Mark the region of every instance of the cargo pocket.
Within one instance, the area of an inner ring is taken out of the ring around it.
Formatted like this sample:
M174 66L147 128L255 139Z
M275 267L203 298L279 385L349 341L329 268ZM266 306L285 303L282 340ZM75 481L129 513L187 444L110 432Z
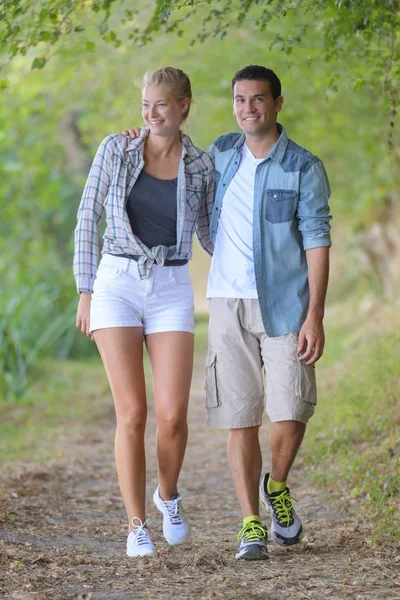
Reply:
M217 373L216 370L217 357L215 353L214 353L207 355L206 359L205 388L205 404L206 408L215 408L221 405L218 399Z
M317 393L316 384L315 369L314 365L305 365L298 361L297 375L296 384L296 393L300 398L306 402L316 405L317 403Z

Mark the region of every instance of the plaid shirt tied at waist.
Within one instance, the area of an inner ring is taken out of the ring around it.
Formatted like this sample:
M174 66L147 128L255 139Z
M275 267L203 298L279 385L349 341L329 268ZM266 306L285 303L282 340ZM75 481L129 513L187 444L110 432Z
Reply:
M92 164L79 207L75 235L74 271L78 292L92 292L98 264L99 254L98 224L105 210L107 224L104 234L102 253L133 255L138 256L138 266L140 279L148 278L155 263L161 266L168 260L182 259L189 260L192 254L192 241L195 230L201 246L210 254L214 250L209 235L209 227L214 198L214 172L213 161L207 153L195 147L187 135L182 135L182 154L178 169L177 190L177 244L171 247L161 246L147 248L139 238L133 234L126 209L126 201L144 166L143 152L145 140L149 132L148 128L143 128L139 137L133 140L120 134L113 134L104 139L100 145Z

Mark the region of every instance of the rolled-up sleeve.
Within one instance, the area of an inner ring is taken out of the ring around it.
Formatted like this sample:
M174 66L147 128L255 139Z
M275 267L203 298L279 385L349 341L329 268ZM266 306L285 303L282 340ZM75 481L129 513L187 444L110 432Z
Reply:
M77 226L75 230L75 243L73 267L78 292L86 291L92 293L94 280L96 274L99 254L98 225L104 209L104 202L108 193L112 163L112 154L113 136L107 136L100 145L94 159L85 185L77 215Z
M297 216L299 224L299 229L303 238L303 244L304 250L320 247L331 247L330 224L331 216L328 202L331 193L328 178L322 162L318 160L309 167L307 171L301 174L299 200L297 210Z

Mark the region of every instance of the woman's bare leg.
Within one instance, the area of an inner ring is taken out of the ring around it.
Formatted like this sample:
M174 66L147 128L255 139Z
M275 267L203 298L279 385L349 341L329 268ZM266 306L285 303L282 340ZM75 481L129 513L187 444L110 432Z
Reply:
M165 500L170 500L177 492L177 484L184 457L188 437L187 414L193 364L194 336L188 332L166 332L162 333L151 334L146 337L146 343L152 371L156 418L157 418L157 440L158 474L160 486L160 495Z
M131 522L133 517L139 517L144 523L146 514L145 506L146 465L144 439L147 415L147 408L145 382L143 363L143 329L139 327L111 328L96 330L94 336L107 374L114 400L115 406L117 423L115 441L115 453L116 465L121 492L127 515L130 531L132 528Z

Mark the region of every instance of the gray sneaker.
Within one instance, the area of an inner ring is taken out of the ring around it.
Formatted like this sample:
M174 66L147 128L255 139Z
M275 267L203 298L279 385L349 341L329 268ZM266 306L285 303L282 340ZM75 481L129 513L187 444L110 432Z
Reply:
M237 538L240 543L238 550L235 556L236 559L249 560L264 560L268 558L267 545L267 528L257 521L251 521L244 525L238 534Z
M261 479L259 493L260 499L265 508L270 515L272 520L271 529L271 535L273 540L278 544L282 546L289 546L294 545L300 542L302 535L302 524L293 507L293 499L287 486L283 492L276 492L268 495L267 486L269 472Z

